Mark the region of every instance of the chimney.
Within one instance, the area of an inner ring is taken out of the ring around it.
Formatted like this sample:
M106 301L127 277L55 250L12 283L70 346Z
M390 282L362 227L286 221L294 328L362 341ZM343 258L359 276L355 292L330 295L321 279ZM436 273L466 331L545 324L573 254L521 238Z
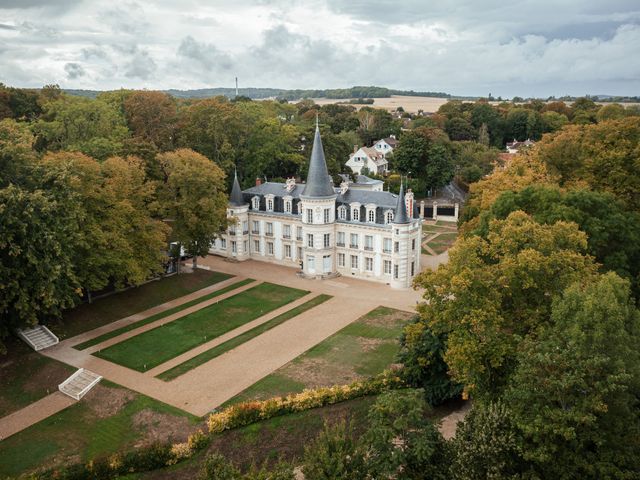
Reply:
M255 185L258 186L262 185L260 184L262 183L261 178L257 177L256 178Z
M355 154L358 150L358 148L359 150L358 145L354 145L354 148L353 153Z

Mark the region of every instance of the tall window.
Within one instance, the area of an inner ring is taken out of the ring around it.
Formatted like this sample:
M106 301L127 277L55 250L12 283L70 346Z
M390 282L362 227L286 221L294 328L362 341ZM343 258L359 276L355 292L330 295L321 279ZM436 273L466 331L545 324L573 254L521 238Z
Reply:
M337 246L345 246L345 232L338 232L337 235Z
M314 244L314 236L311 234L307 234L307 246L311 248L313 248Z
M256 253L260 253L260 241L258 240L254 240L254 252Z
M416 240L414 239L412 239L412 250L414 250L415 252L416 246Z
M273 242L267 242L267 254L269 255L273 255L274 253L274 246Z
M246 220L242 222L243 231L243 235L244 234L248 233L249 228L248 227L248 221Z
M338 256L338 266L340 267L344 267L345 265L345 254L343 253L339 253Z
M274 209L274 201L272 198L268 198L267 201L267 211L273 211Z
M226 249L227 247L226 243L226 239L225 238L221 238L221 247L222 249Z
M269 236L273 236L273 223L269 222L267 222L266 225L266 235Z
M350 234L350 247L353 248L358 248L358 234L352 234L354 233Z
M357 269L358 267L358 256L356 255L351 255L351 268L353 269Z
M256 196L252 198L252 208L255 210L259 210L260 198Z
M365 270L369 272L372 272L373 270L373 258L367 257L365 259Z
M284 209L286 213L292 213L292 204L291 200L285 200L284 205Z
M340 220L346 220L347 216L347 208L344 206L340 206L338 210L338 215Z
M291 258L291 245L285 245L284 247L285 253L285 257L287 258Z
M384 260L383 264L384 266L384 274L389 275L391 274L391 261L387 260Z
M360 211L359 207L354 207L352 210L352 221L359 221L359 215Z
M307 223L312 224L313 222L313 210L311 209L307 209Z
M369 209L368 212L368 222L373 223L375 223L375 210L373 209Z
M330 247L330 234L324 234L324 238L323 242L324 248L326 248Z
M302 247L297 247L297 259L300 260L302 259Z
M394 278L397 279L398 279L399 275L399 269L397 264L395 264L394 267Z
M236 254L237 252L237 242L235 241L231 241L231 250L233 254Z
M365 238L365 250L373 250L373 236L369 235L366 235Z
M413 262L411 262L411 276L414 276L415 272L415 263Z
M383 253L391 253L392 245L392 240L389 238L384 238L383 249Z
M302 240L302 227L297 227L296 230L296 239L298 240Z
M283 228L283 238L287 238L287 239L291 237L291 226L289 225L284 225Z
M259 234L260 230L260 225L259 221L254 221L256 220L252 221L252 233L255 234Z
M399 242L394 242L394 252L397 253L399 252Z
M324 222L325 224L330 222L330 209L326 208L324 210Z

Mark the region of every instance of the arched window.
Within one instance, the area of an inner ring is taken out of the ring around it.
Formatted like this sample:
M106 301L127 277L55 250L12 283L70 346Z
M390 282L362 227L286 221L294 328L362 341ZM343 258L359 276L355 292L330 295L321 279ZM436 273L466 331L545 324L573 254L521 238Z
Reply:
M373 209L369 209L368 212L368 222L373 223L375 223L375 210Z
M388 224L393 222L393 216L394 216L392 211L387 211L386 216L386 223Z
M272 212L274 209L274 201L273 197L267 197L266 200L266 210Z
M347 210L345 206L340 206L338 210L338 215L340 220L346 220L347 216Z
M286 213L292 213L292 204L291 200L285 200L284 203L284 209Z
M256 196L252 198L252 208L255 210L259 210L260 198L257 196Z
M359 221L359 215L360 211L359 207L356 207L352 209L352 221Z

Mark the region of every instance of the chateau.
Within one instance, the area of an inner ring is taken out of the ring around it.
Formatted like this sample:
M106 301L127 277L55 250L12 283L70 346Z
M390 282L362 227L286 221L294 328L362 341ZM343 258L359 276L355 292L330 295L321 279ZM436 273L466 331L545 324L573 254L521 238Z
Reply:
M329 278L340 275L385 283L394 288L409 288L420 269L421 239L421 224L414 214L415 208L411 191L405 194L403 185L398 195L383 191L374 183L343 181L339 188L335 188L327 169L319 128L317 124L306 183L297 184L294 179L288 179L285 183L259 182L253 187L242 191L235 175L228 208L228 215L238 220L211 246L210 253L242 261L250 259L274 263L300 269L300 275L310 278Z

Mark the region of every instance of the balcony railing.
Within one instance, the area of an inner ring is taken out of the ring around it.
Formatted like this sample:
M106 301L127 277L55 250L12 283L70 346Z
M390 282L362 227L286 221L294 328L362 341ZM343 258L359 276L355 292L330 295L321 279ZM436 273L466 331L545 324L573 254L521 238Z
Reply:
M251 233L255 235L259 235L260 231L259 233L259 230L252 230Z
M274 233L273 235L273 232L270 232L268 231L264 234L268 237L273 237Z
M345 243L343 242L337 242L337 247L345 247Z
M358 248L358 244L350 244L350 248L356 249Z
M384 250L383 248L383 253L388 254L392 253L391 252L391 249L389 248L385 248Z
M289 234L283 234L283 238L286 239L290 239L291 237L291 235Z
M366 246L363 248L367 251L373 251L373 246Z

